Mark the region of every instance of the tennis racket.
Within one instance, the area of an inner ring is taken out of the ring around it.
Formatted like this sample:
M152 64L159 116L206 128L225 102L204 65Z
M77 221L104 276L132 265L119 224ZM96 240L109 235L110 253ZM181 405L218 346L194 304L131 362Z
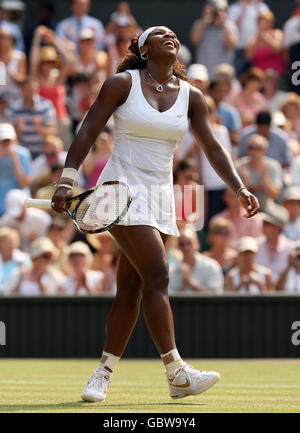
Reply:
M117 181L108 181L76 196L66 199L67 206L63 209L71 219L78 230L85 233L98 233L108 230L120 222L127 212L132 200L129 187L125 183ZM24 202L24 207L34 207L42 209L51 209L51 200L26 198Z

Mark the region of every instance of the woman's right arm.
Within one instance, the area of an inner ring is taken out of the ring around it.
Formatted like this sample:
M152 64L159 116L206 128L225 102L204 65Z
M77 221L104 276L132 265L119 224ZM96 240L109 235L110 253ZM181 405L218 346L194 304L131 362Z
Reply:
M103 85L96 100L89 110L77 135L73 141L68 152L65 164L65 168L73 168L77 170L82 163L90 149L100 132L104 127L110 117L119 105L123 104L126 100L130 90L131 84L131 78L128 73L119 73L107 79ZM52 206L55 211L62 213L66 199L71 196L70 189L63 187L58 187L55 192L52 198ZM60 183L66 183L72 185L69 178L61 178Z

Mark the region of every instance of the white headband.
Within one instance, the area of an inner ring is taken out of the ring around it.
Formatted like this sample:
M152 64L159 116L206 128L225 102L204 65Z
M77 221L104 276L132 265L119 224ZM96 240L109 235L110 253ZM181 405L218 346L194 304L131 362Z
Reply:
M154 26L149 28L148 29L141 33L138 39L138 45L139 51L141 54L140 49L145 43L145 42L149 35L151 33L157 28L161 26Z

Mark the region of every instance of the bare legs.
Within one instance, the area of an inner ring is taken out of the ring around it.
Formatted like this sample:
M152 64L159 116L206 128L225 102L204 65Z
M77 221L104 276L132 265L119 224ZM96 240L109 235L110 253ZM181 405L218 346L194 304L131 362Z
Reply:
M116 226L110 231L118 242L123 252L120 262L117 279L117 293L106 323L106 338L104 350L117 356L121 356L125 348L138 317L141 298L146 325L160 354L165 353L176 347L175 340L173 318L168 296L168 265L164 245L168 235L161 235L157 229L149 226Z

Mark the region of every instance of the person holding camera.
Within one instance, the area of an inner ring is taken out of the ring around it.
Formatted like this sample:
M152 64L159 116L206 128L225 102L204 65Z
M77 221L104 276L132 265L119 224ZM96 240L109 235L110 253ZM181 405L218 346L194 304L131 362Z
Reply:
M276 290L282 290L286 292L293 293L300 293L300 240L298 240L294 249L289 256L289 258L287 266L281 274L278 281L276 286Z
M208 0L203 10L202 16L194 22L190 34L190 39L193 44L196 45L196 54L195 63L205 64L208 70L210 78L211 76L212 78L215 67L223 63L233 64L234 50L238 40L238 29L235 23L232 22L227 19L227 9L228 5L227 0Z

